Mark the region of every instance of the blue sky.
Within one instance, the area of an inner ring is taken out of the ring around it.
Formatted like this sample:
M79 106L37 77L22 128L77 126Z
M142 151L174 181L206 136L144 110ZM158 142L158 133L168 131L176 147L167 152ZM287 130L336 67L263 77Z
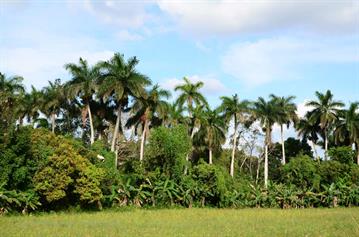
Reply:
M173 88L185 75L194 81L199 80L206 82L203 90L214 107L219 103L218 96L238 93L242 99L252 99L272 93L283 96L294 95L301 111L305 110L303 105L307 99L312 99L315 91L332 90L336 98L348 103L359 100L359 1L354 0L280 1L240 1L229 0L207 1L165 1L159 0L135 1L32 1L0 0L0 71L10 76L16 74L24 76L27 88L32 84L39 88L47 84L48 80L60 78L64 81L68 80L69 76L62 66L66 63L78 61L80 56L93 63L99 60L108 60L114 52L124 53L125 57L137 56L140 61L138 69L157 83L168 89Z

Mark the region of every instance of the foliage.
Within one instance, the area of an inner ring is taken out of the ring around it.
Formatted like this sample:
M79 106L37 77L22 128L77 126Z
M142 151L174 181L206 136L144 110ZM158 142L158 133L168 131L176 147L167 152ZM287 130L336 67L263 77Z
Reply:
M189 137L185 126L178 125L171 128L160 127L153 130L150 137L149 142L147 149L147 158L146 162L149 170L155 170L156 168L160 168L162 173L175 180L179 180L183 173L185 162L185 157L189 152L191 148L190 138Z
M329 148L328 154L331 159L332 160L337 161L343 164L353 164L355 159L355 153L352 149L351 147L334 147L330 149Z

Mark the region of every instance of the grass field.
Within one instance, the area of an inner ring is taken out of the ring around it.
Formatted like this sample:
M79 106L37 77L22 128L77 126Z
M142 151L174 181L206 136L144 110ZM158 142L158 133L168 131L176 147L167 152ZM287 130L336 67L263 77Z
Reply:
M11 236L82 236L86 237L99 236L155 236L256 236L267 236L271 237L280 236L359 236L359 208L339 208L337 209L296 209L290 210L268 209L181 209L159 210L134 210L122 212L108 211L93 213L70 213L48 214L33 216L14 216L0 217L0 237Z

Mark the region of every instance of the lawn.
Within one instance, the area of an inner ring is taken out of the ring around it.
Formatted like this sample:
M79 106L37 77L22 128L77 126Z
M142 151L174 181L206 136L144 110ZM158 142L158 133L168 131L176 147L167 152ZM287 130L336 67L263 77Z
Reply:
M0 237L12 236L74 236L79 237L102 236L184 236L188 237L195 236L266 236L274 237L279 236L359 236L359 208L338 208L336 209L294 209L290 210L270 209L186 209L150 210L111 211L88 213L68 213L46 214L31 216L10 216L0 217Z

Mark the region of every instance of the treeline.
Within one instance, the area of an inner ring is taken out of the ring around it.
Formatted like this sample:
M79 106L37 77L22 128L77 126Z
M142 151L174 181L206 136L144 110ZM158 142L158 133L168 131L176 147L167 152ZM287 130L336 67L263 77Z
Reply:
M125 60L123 55L117 53L109 60L90 65L81 57L78 64L65 64L73 78L64 84L58 79L39 91L33 87L26 92L20 76L7 77L0 72L0 212L60 209L76 206L85 208L120 205L155 206L179 205L186 206L248 207L315 207L320 206L359 205L359 165L359 120L358 103L351 103L347 109L343 103L334 99L331 91L315 93L316 99L307 103L312 109L302 118L298 117L294 96L283 97L271 94L267 100L261 97L256 101L240 100L238 95L220 97L222 104L216 108L211 108L206 99L200 92L203 82L193 83L186 78L174 88L179 94L174 103L167 102L172 93L151 83L150 79L136 69L138 61L135 57ZM290 138L284 141L284 126L291 126L295 128L300 139ZM280 125L281 143L272 143L272 131L275 124ZM324 148L324 157L319 157L317 147ZM226 140L231 148L224 148Z

